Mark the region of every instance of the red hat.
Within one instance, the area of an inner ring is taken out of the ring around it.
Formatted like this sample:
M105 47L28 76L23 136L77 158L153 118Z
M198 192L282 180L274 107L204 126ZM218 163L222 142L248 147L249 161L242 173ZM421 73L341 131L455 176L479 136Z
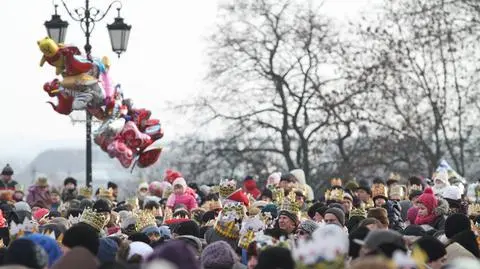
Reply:
M180 172L169 169L166 170L165 181L171 182L172 184L174 180L180 177L182 177L182 174Z
M417 202L419 202L423 204L427 209L429 214L438 206L438 201L433 192L432 188L429 187L424 190L423 194L418 197Z
M242 190L241 188L240 188L228 196L227 199L237 202L243 203L244 205L248 207L249 205L249 200L247 196Z

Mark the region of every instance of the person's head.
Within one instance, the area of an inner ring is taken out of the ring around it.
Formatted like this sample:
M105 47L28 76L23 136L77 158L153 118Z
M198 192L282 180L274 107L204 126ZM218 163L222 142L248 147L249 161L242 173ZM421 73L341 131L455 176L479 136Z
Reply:
M299 205L303 206L305 202L305 194L301 191L296 191L295 193L296 197L296 201Z
M345 193L343 199L342 204L344 208L345 212L350 212L353 208L353 200L352 196L348 193Z
M36 185L38 190L42 192L44 192L48 191L49 184L48 183L48 179L45 177L39 177L36 181L35 185Z
M374 218L366 218L359 223L359 227L365 227L370 230L373 230L384 229L384 224L381 223L378 219Z
M340 226L343 227L345 223L345 214L343 211L343 210L333 207L326 210L324 215L324 219L323 221L327 224L335 224Z
M248 245L247 252L248 261L247 262L247 269L254 269L258 262L258 256L257 243L255 240Z
M28 239L24 238L20 238L13 241L9 246L5 254L3 262L4 265L22 265L29 268L36 269L44 269L48 268L48 256L44 249L39 245Z
M142 183L140 183L137 189L137 195L140 200L143 200L148 194L148 183L144 182Z
M201 262L204 268L232 268L233 265L239 261L238 256L229 244L224 241L216 241L206 246L201 255Z
M101 214L105 216L105 225L110 222L112 205L111 206L111 202L105 199L98 199L93 205L93 210L99 214Z
M374 198L374 203L376 207L381 207L386 204L386 199L383 197L378 197Z
M60 195L56 189L53 189L51 192L50 196L51 200L52 203L55 204L60 203L61 201Z
M449 237L449 239L462 232L471 230L471 223L469 219L466 215L460 213L456 213L451 215L446 219L445 224L445 234L448 239Z
M118 185L116 183L109 181L107 184L107 189L112 189L113 196L116 198L118 197Z
M296 233L296 237L300 239L306 239L311 238L311 236L316 229L318 229L319 225L314 221L310 220L305 220L301 222L297 228Z
M17 190L16 190L13 195L12 198L15 202L18 202L23 201L24 195L23 191Z
M287 192L291 191L295 186L297 182L297 180L293 174L284 174L286 175L282 175L280 179L279 187L283 189Z
M266 189L261 193L260 200L268 202L268 203L272 201L273 199L273 195L271 190L267 189Z
M74 190L77 186L77 181L76 179L71 177L67 177L66 179L65 177L64 184L64 188L68 190Z
M361 186L356 190L357 196L362 202L366 203L371 197L371 190L366 187L363 187Z
M386 209L385 208L377 207L378 208L373 208L369 209L367 214L367 218L374 218L378 220L381 224L383 226L378 228L388 229L389 225L388 213Z
M297 226L298 222L298 217L294 214L288 211L282 210L284 211L280 211L278 219L279 228L285 231L289 234L290 234L294 232Z
M356 243L361 245L360 256L362 257L381 254L389 258L392 258L394 252L398 250L405 252L407 251L406 245L401 234L395 231L391 230L374 230L369 232L363 241L359 240L355 240Z
M71 249L78 246L84 247L88 250L95 256L97 255L99 246L99 241L98 232L91 226L80 223L75 225L68 229L65 233L62 241L62 245L64 253L68 252Z
M261 251L255 269L269 269L274 268L291 269L295 269L295 263L289 250L285 248L277 247L272 247L265 250Z
M144 206L144 210L146 210L150 211L157 217L163 215L160 213L162 213L160 209L160 204L158 202L154 201L148 201Z
M13 169L11 168L9 164L7 164L3 169L0 176L1 176L1 179L6 182L10 181L14 173Z
M173 190L176 195L181 195L185 193L187 189L187 185L185 179L180 177L174 180L172 186L173 184Z
M432 189L430 188L426 188L422 195L419 196L417 200L418 213L417 214L418 216L423 217L430 215L434 213L434 209L438 206L438 201L434 194Z
M442 242L435 238L430 236L425 236L415 241L414 245L419 247L422 251L423 250L428 257L427 264L431 269L441 269L446 263L446 254L447 254L445 245Z

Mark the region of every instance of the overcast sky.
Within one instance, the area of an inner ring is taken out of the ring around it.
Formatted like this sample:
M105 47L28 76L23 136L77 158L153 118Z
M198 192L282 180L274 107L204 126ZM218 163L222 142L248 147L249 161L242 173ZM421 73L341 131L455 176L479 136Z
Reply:
M206 86L202 79L206 72L207 59L204 53L207 43L204 39L212 29L216 19L217 6L220 1L214 0L183 0L167 1L145 0L123 1L122 15L127 23L132 25L128 49L119 60L111 50L106 24L112 22L116 12L112 12L101 22L97 24L92 36L93 55L98 57L109 56L112 62L111 73L115 82L121 83L125 96L132 98L137 106L151 109L154 117L159 118L163 123L167 140L172 140L190 128L185 125L188 121L181 116L165 111L166 102L177 103L201 92ZM44 149L55 147L84 147L85 133L84 125L73 126L69 117L55 113L45 102L51 100L41 87L44 83L55 78L54 68L47 64L42 68L38 67L41 54L35 42L47 35L43 23L50 19L53 9L52 0L0 0L0 25L2 25L2 41L0 47L3 59L0 92L0 110L2 114L0 136L0 157L33 157ZM324 10L332 17L341 21L357 17L362 10L371 8L372 3L377 3L382 0L325 0ZM64 20L68 20L70 24L65 43L78 45L83 51L84 37L78 24L70 19L61 5L59 12ZM96 0L92 1L96 7L104 10L111 1ZM68 0L67 4L72 8L79 7L85 2L81 0Z

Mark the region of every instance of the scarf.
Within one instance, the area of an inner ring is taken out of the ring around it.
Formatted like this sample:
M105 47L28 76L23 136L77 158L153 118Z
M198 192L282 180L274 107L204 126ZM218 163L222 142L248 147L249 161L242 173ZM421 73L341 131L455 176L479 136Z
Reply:
M417 215L415 220L415 224L418 225L430 224L436 219L436 215L432 214L430 214L426 216L421 216Z

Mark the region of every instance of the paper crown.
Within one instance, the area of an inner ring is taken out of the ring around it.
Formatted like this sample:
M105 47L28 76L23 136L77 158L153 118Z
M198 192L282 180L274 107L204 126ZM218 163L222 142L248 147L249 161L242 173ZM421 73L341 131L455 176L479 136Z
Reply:
M384 197L382 198L388 199L387 191L388 193L388 191L386 186L382 183L377 183L373 184L371 189L372 193L372 198L379 198Z
M113 201L112 200L114 199L113 191L114 190L110 188L108 189L100 188L99 191L98 198L102 198Z
M224 237L235 240L239 238L239 228L238 224L234 221L223 222L217 221L214 226L214 228L215 232Z
M299 214L300 210L300 204L296 201L296 197L295 190L292 190L278 205L279 212L280 211L287 211L294 214Z
M467 210L469 216L476 216L480 215L480 204L476 203L471 203L473 204L469 204L468 208L468 212Z
M155 216L149 211L148 211L141 210L136 213L137 219L135 226L137 232L140 232L147 227L154 226L156 227L157 225Z
M236 202L232 202L224 205L220 215L219 214L219 219L226 221L229 221L240 220L244 218L246 214L246 208L242 203Z
M46 230L43 234L48 236L57 241L57 243L62 244L63 238L63 233L58 236L58 239L56 236L55 231Z
M400 185L392 185L394 186L390 186L390 190L389 195L391 199L393 199L397 198L401 200L402 200L405 198L406 190L406 186Z
M237 184L235 180L230 180L226 179L221 182L219 186L219 193L221 197L226 198L231 195L231 194L237 190L236 184L237 186Z
M168 199L171 194L173 193L173 189L172 186L168 186L163 190L162 197L164 199Z
M330 184L332 187L335 186L341 187L342 185L342 179L338 178L333 178L331 179L330 180Z
M220 191L220 186L216 185L214 187L213 185L210 189L210 193L213 194L218 194Z
M255 216L246 218L242 223L242 227L240 231L239 247L244 248L242 249L247 249L250 243L254 241L256 233L261 231L265 228L265 224L258 215Z
M106 220L107 219L105 215L97 212L89 208L86 208L83 212L80 218L80 222L86 223L94 228L98 231L100 231L104 228Z
M68 218L68 221L71 225L72 226L80 222L81 216L73 217L71 214Z
M225 197L229 200L242 203L246 206L248 207L250 202L249 197L245 194L241 188L233 192L227 197Z
M359 208L353 208L350 213L349 216L349 218L356 217L362 217L366 218L367 214L367 210L366 212L365 208L361 207Z
M338 188L338 187L336 188L332 188L327 190L325 194L325 200L328 201L343 201L344 197L344 191L342 188Z
M222 209L222 205L221 201L217 200L209 200L211 201L207 201L201 206L207 211L211 211L220 210Z
M387 182L390 183L399 182L401 180L401 176L397 173L392 172L388 177Z
M281 188L275 188L271 190L272 192L272 200L278 204L279 202L283 201L284 197L285 197L284 190Z
M25 218L23 222L18 224L13 221L10 223L10 227L9 232L10 230L10 235L13 239L18 238L26 234L33 233L37 232L39 230L38 228L38 224L36 221Z
M135 210L139 208L139 206L138 199L136 197L132 197L125 200L126 204L132 206L133 210Z
M82 196L86 197L87 198L91 198L93 193L92 188L86 187L81 187L79 190L79 195Z

